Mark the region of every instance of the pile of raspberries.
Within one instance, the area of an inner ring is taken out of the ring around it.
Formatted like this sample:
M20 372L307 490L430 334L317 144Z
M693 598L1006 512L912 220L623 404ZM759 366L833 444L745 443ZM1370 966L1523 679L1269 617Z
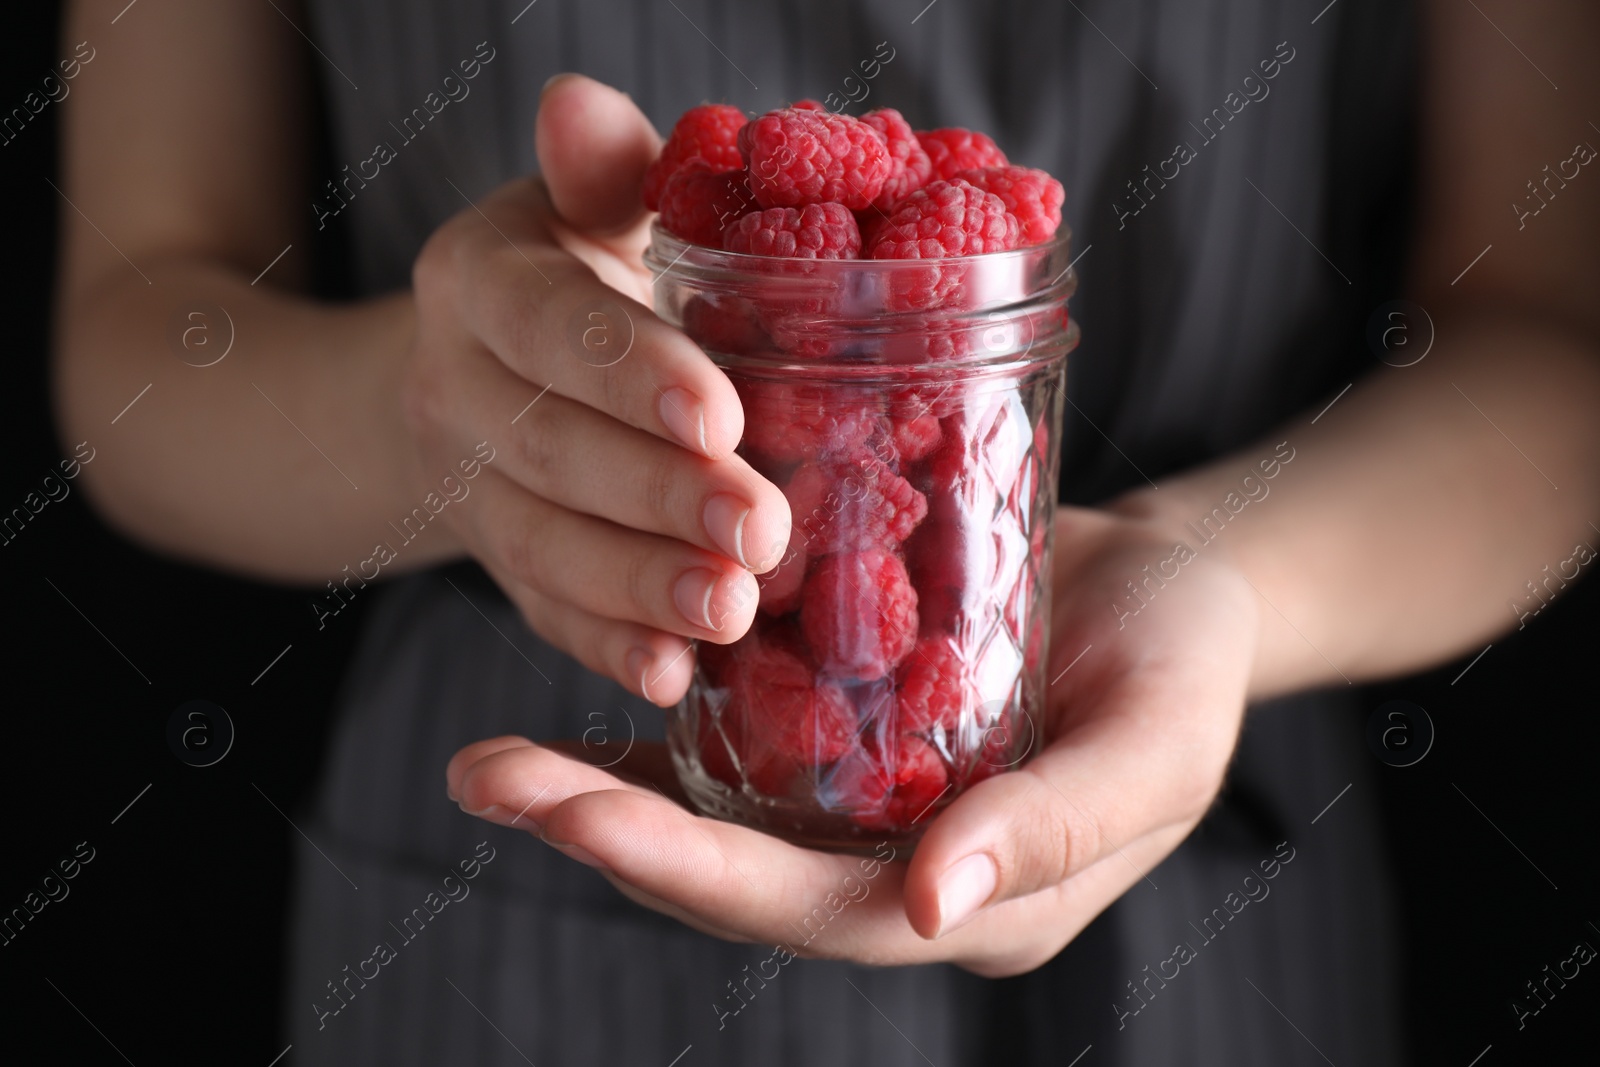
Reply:
M1051 447L1047 420L1031 418L1016 388L958 389L919 383L887 391L858 386L735 378L747 415L743 452L754 467L784 489L792 514L788 547L778 567L758 577L759 607L747 636L726 647L701 643L698 662L706 685L690 707L701 764L710 777L764 797L817 804L873 831L906 832L931 818L963 788L1006 768L1020 733L1021 680L1041 662L1043 626L1034 615L1048 522L1035 510Z
M805 259L933 259L1004 251L1047 242L1059 227L1064 196L1062 185L1044 171L1012 165L988 135L957 128L915 132L898 111L885 107L857 117L830 112L812 100L750 119L731 105L707 104L690 109L678 120L658 159L648 168L643 185L644 206L659 213L662 227L685 241L737 253Z
M1033 615L1048 523L1034 513L1051 448L1046 420L1029 414L1016 382L975 384L909 376L894 388L731 374L744 406L746 431L740 454L785 492L793 514L789 543L781 565L759 578L760 606L750 633L730 646L699 645L700 684L691 694L689 710L702 769L735 791L846 816L866 832L908 832L930 819L963 788L1006 767L1023 704L1021 677L1038 666L1043 629ZM803 101L752 120L730 105L704 105L685 112L644 178L643 200L665 230L690 243L782 261L839 259L934 260L1012 250L1049 241L1061 225L1062 185L1042 171L1012 165L990 137L958 128L915 133L898 111L885 108L855 118ZM860 343L818 298L765 294L744 304L696 295L683 308L684 331L710 351L737 354L769 347L809 360L850 353ZM931 266L904 270L905 288L889 287L891 310L920 312L959 304L959 267ZM878 351L888 361L923 363L971 349L960 335L933 332Z

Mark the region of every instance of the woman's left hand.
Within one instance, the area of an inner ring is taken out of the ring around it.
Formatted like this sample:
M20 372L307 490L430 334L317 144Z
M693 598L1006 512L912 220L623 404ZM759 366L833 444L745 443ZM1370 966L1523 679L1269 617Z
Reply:
M465 747L449 762L448 790L465 811L536 834L572 858L596 867L630 899L727 940L786 945L800 955L885 965L948 961L985 976L1015 975L1042 965L1171 852L1200 820L1219 789L1238 734L1258 638L1256 594L1215 545L1189 552L1187 563L1173 559L1177 531L1160 521L1065 507L1057 515L1052 636L1046 705L1031 757L1016 770L980 782L954 801L930 824L909 861L874 866L858 858L803 849L752 829L692 814L652 784L639 784L521 738L496 738ZM641 759L672 793L670 764L656 746ZM1142 610L1126 584L1145 580L1147 563L1163 584L1149 583ZM819 908L829 921L804 923Z

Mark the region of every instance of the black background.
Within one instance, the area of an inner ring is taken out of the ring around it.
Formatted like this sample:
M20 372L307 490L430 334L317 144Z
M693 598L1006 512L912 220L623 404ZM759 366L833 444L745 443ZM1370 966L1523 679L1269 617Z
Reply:
M61 901L49 905L0 951L5 1058L32 1045L41 1063L221 1062L266 1065L281 1052L279 990L290 825L271 803L293 816L315 777L334 689L360 621L360 610L343 613L319 633L307 605L313 594L243 583L152 557L109 533L76 493L43 509L0 554L0 602L7 617L4 683L5 827L0 913L8 913L85 840L96 851ZM1464 1067L1491 1044L1480 1064L1594 1062L1594 1020L1600 1016L1600 968L1588 967L1519 1032L1509 1004L1543 968L1569 956L1580 939L1600 948L1600 867L1596 858L1596 640L1600 593L1586 581L1521 633L1501 639L1453 685L1469 658L1418 679L1366 692L1369 708L1403 696L1429 711L1438 735L1427 757L1412 768L1381 768L1389 848L1404 879L1408 966L1406 1014L1416 1063ZM49 415L46 360L55 226L67 204L54 192L57 106L49 106L0 152L6 237L4 449L0 511L9 512L72 450L59 444ZM9 112L66 53L57 43L56 4L31 4L12 12L0 41L0 106ZM173 710L192 698L224 706L238 733L228 757L208 769L185 766L169 750L165 730ZM90 439L99 451L118 447L115 425ZM251 683L286 646L293 646L259 682Z

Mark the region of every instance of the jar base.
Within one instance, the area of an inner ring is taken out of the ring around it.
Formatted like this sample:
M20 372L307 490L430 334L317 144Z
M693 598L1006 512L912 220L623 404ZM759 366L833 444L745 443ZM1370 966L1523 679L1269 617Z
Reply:
M880 855L884 846L892 848L897 859L908 858L926 827L919 826L911 830L880 830L863 826L847 814L804 810L797 804L790 806L781 801L749 795L695 774L680 774L680 783L695 808L703 815L758 830L802 848L852 855Z

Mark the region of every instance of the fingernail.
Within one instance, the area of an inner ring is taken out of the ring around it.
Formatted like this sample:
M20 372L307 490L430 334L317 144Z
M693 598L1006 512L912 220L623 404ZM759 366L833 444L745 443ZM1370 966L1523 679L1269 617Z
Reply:
M550 77L542 86L539 94L541 99L555 83L566 78L575 76L570 72L560 72Z
M464 804L457 803L464 813L504 827L520 829L537 833L542 832L542 826L524 813L514 813L498 805L490 805L480 810L475 811L467 809Z
M460 798L459 797L454 790L454 787L447 782L447 798L452 802L459 803Z
M591 867L604 871L610 871L609 867L598 858L579 845L553 841L541 835L542 840L568 857Z
M712 601L720 575L716 572L701 568L695 568L684 573L677 581L674 588L674 600L681 614L691 625L713 630L721 629L713 622Z
M474 810L466 808L464 802L458 801L458 805L465 814L501 825L508 825L512 817L511 814L498 805L489 805L482 809Z
M993 894L997 884L997 868L992 858L986 853L978 853L967 857L950 867L941 878L938 885L939 927L935 937L941 937L969 921L988 901Z
M643 648L635 648L629 652L625 658L625 670L630 678L636 678L642 695L649 699L648 686L649 679L648 674L649 668L653 665L655 656L648 650Z
M670 432L687 447L711 458L716 458L710 449L706 437L704 404L696 395L685 389L675 387L663 392L658 407L661 419Z
M751 509L744 501L730 494L718 493L709 498L705 506L703 515L704 525L708 535L725 554L748 569L750 565L744 550L744 526Z

